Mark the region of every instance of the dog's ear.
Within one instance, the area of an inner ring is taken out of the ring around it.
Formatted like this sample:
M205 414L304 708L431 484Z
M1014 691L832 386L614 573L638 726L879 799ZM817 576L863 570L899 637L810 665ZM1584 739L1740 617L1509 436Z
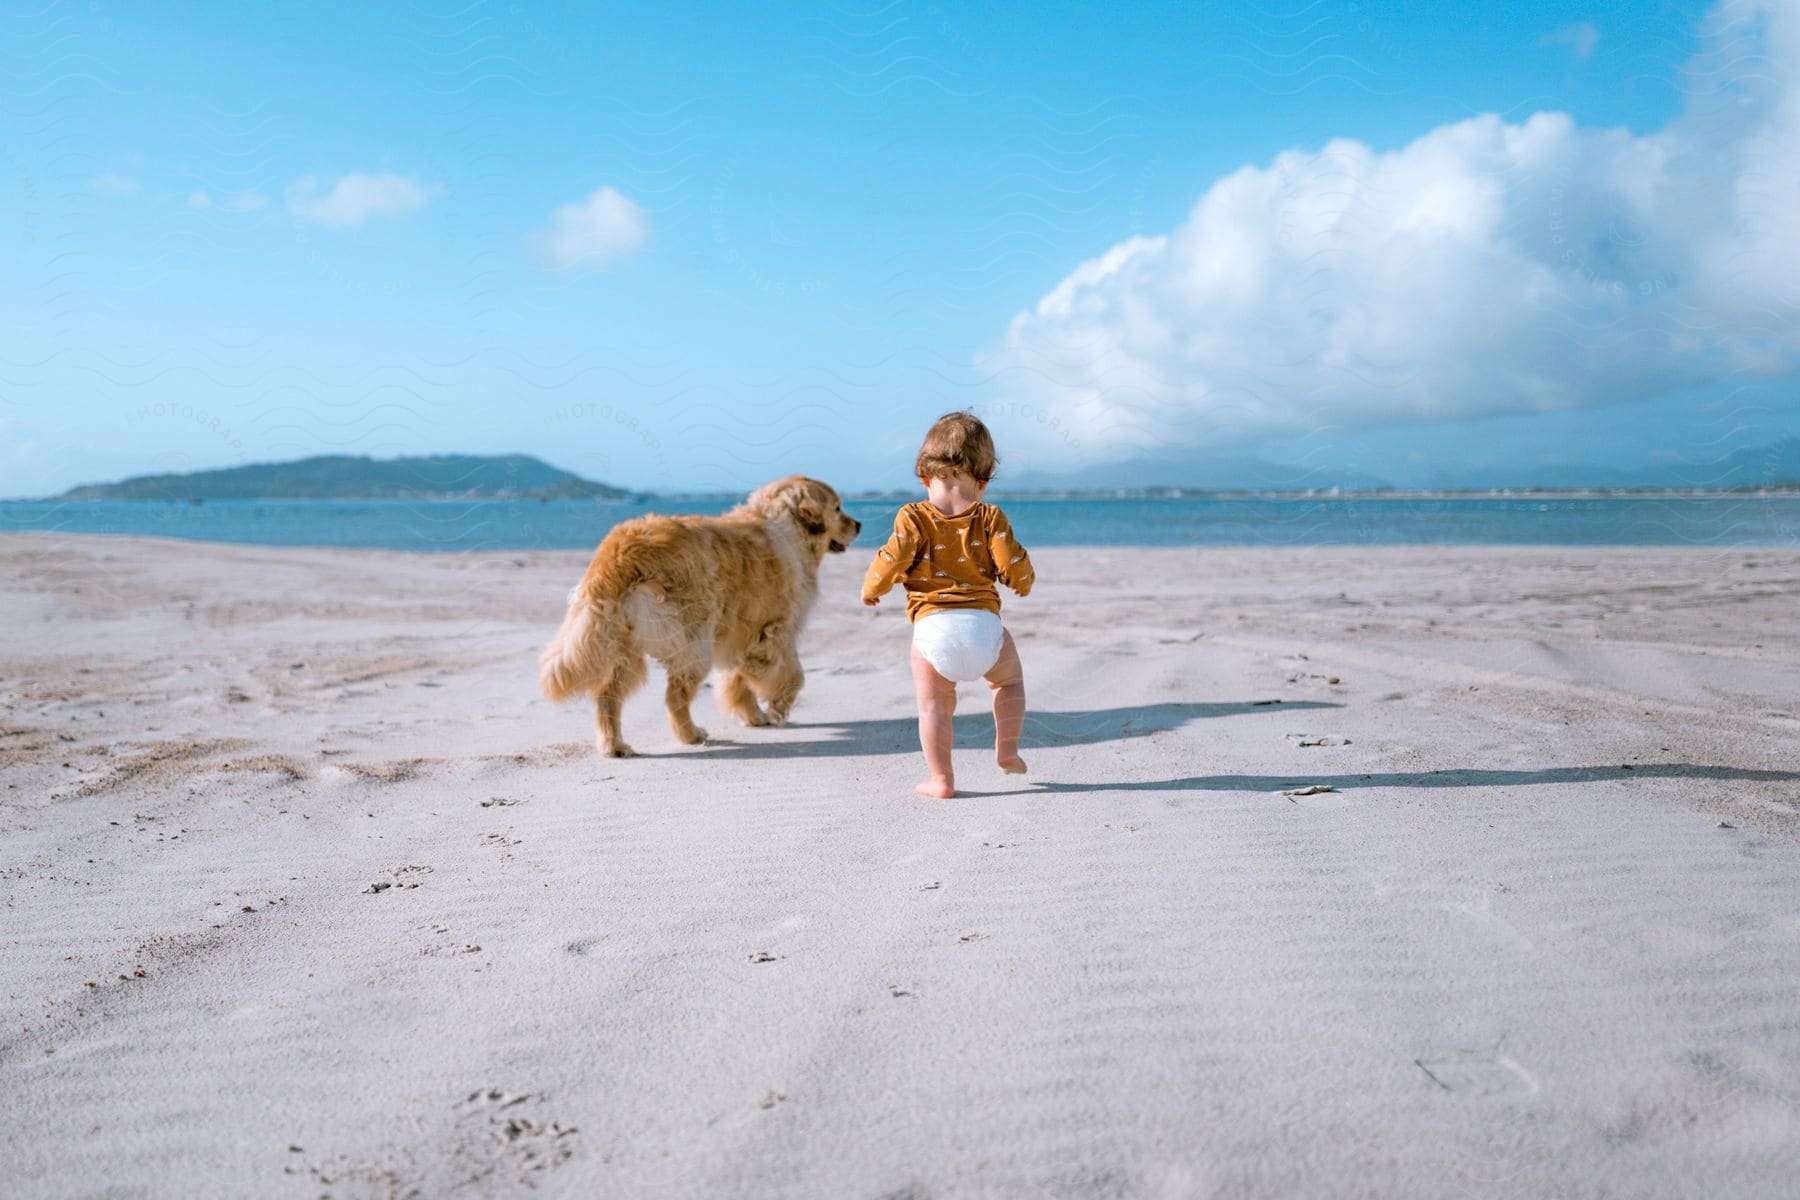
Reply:
M827 533L826 513L828 505L818 496L824 485L800 476L792 476L765 485L747 498L745 508L767 519L789 512L807 535L818 536Z

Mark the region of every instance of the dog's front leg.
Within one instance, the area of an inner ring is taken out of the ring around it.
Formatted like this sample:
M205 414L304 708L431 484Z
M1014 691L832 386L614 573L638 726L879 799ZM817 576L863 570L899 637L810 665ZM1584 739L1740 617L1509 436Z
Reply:
M795 646L785 646L771 673L767 676L765 696L767 700L769 724L779 726L785 723L804 681L804 675Z
M748 726L764 726L769 723L760 706L748 678L740 671L732 670L725 673L719 681L718 702L723 711Z

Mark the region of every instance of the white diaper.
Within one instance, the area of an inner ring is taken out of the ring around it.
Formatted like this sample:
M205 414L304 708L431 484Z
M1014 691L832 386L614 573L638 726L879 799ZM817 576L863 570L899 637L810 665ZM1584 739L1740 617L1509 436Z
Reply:
M1003 647L1005 631L998 614L982 609L962 609L931 613L919 618L913 625L913 645L941 676L954 682L971 682L981 679L997 662Z

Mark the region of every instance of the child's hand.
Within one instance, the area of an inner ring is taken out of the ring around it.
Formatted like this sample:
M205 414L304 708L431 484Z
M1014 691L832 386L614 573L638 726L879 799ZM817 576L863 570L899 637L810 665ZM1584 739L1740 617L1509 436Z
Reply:
M862 601L865 606L878 606L880 602L880 597L875 597L863 596Z

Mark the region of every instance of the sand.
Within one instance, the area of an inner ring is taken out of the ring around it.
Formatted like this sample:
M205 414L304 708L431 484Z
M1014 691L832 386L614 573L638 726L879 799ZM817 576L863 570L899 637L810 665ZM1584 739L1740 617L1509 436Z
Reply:
M695 711L717 744L681 748L663 724L657 681L626 709L634 761L598 758L587 712L538 698L534 664L586 555L504 553L430 556L14 534L0 545L0 1160L7 1196L654 1197L1793 1196L1800 1166L1800 553L1784 551L1465 549L1039 550L1040 592L1007 608L1027 672L1026 780L993 768L983 697L965 688L955 800L922 800L900 606L864 611L854 591L871 546L831 561L805 649L809 681L788 729L734 728L703 695Z

